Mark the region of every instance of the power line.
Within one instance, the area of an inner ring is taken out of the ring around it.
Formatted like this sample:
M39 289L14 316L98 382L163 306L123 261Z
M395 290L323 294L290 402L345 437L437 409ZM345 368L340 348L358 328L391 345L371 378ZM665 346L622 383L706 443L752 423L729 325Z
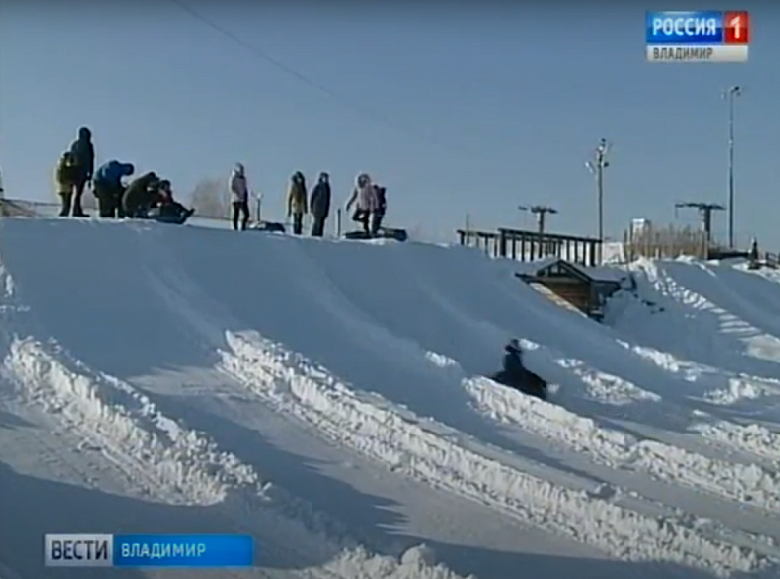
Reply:
M180 0L169 0L191 16L243 48L287 74L307 85L353 109L373 120L384 124L397 131L408 134L414 137L467 155L472 158L479 154L461 146L444 142L409 125L397 122L381 112L366 106L362 103L332 89L287 64L260 48L244 40L235 34L206 17Z

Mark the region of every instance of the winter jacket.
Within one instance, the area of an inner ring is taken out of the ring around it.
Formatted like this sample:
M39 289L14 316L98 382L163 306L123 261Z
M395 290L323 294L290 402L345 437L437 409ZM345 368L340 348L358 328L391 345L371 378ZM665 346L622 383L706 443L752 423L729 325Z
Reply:
M229 186L232 196L233 203L244 203L248 201L248 193L249 195L247 180L245 174L237 169L234 169L231 175Z
M121 163L116 160L112 160L100 166L95 174L94 180L97 185L98 183L111 186L120 185L122 177L127 177L133 174L135 169L134 165L129 163Z
M506 352L503 361L503 370L511 379L519 381L525 380L526 374L526 370L523 363L520 351L509 347L505 349Z
M156 199L158 193L152 188L159 180L157 176L154 172L150 172L134 180L128 185L123 198L123 203L125 211L128 216L135 216L140 209L147 209L151 207Z
M54 175L54 181L56 193L60 195L72 193L75 180L75 168L70 154L66 153L61 156L55 168Z
M76 168L75 173L78 179L83 179L88 180L93 178L95 154L93 144L91 141L91 131L85 127L79 128L78 139L73 142L70 148L70 152L74 155Z
M305 182L296 180L291 182L287 197L288 215L305 215L308 211L308 207L307 192Z
M507 352L504 356L504 371L512 378L518 380L523 380L525 377L525 366L523 366L523 360L517 352Z
M347 210L350 210L353 204L356 204L356 210L361 211L372 213L377 210L378 205L377 204L376 193L374 187L370 182L366 184L356 186L347 204Z
M324 181L319 181L312 191L310 207L311 212L315 217L326 218L329 214L331 195L330 183Z

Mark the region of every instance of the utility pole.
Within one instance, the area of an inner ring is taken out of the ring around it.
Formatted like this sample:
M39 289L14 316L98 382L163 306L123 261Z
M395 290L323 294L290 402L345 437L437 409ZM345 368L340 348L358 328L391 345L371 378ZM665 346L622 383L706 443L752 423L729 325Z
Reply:
M606 138L602 138L594 153L594 158L586 162L586 166L591 173L595 176L597 185L598 205L598 227L599 251L598 260L601 264L603 260L604 227L604 202L603 173L605 168L609 167L609 162L607 158L611 145Z
M547 215L553 215L558 213L558 211L551 207L538 205L532 206L522 206L522 205L517 208L522 211L526 211L536 215L537 219L539 238L537 247L538 249L538 257L540 258L544 257L545 251L545 243L544 236L546 229L546 221ZM533 252L533 245L532 247L532 254Z
M729 247L735 249L735 233L734 180L734 106L735 98L741 95L742 91L741 86L731 86L724 94L724 98L728 99L728 225Z
M680 202L675 204L675 208L693 208L699 210L702 220L702 227L705 237L705 241L708 248L711 241L712 221L712 211L724 211L725 208L722 204L709 203Z

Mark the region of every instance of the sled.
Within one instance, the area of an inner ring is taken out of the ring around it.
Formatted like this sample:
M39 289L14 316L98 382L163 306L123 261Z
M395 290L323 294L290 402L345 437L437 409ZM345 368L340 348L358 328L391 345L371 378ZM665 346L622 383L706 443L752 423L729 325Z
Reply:
M385 238L392 239L400 242L404 242L408 239L408 235L406 229L394 228L380 228L380 236Z
M194 211L185 211L178 214L161 212L158 207L153 209L148 212L148 218L161 223L166 223L182 225L193 215Z
M375 235L371 235L371 234L362 230L357 230L344 233L344 238L349 239L356 239L360 240L373 239L392 239L400 242L404 242L409 238L405 229L385 228L380 228L379 232Z
M519 391L525 394L533 396L542 400L547 400L547 384L545 380L533 372L526 370L526 374L525 379L521 381L509 376L503 371L498 372L487 377L505 386Z
M362 240L371 239L372 237L370 233L360 230L354 231L349 231L343 234L345 239L353 239Z
M286 229L284 225L278 222L260 221L249 226L249 230L268 232L286 233Z

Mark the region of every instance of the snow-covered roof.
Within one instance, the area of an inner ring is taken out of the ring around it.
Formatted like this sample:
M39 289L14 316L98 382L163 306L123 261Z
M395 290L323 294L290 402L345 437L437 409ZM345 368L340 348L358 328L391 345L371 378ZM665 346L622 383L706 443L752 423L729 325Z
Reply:
M595 281L602 282L612 282L619 283L623 280L628 277L629 273L625 270L617 267L610 266L588 267L577 264L570 264L588 276Z
M558 262L562 262L575 269L591 279L598 282L610 282L619 283L628 276L628 272L620 268L608 266L596 267L589 267L564 260L553 256L530 262L519 263L518 273L526 275L537 275L548 267Z

